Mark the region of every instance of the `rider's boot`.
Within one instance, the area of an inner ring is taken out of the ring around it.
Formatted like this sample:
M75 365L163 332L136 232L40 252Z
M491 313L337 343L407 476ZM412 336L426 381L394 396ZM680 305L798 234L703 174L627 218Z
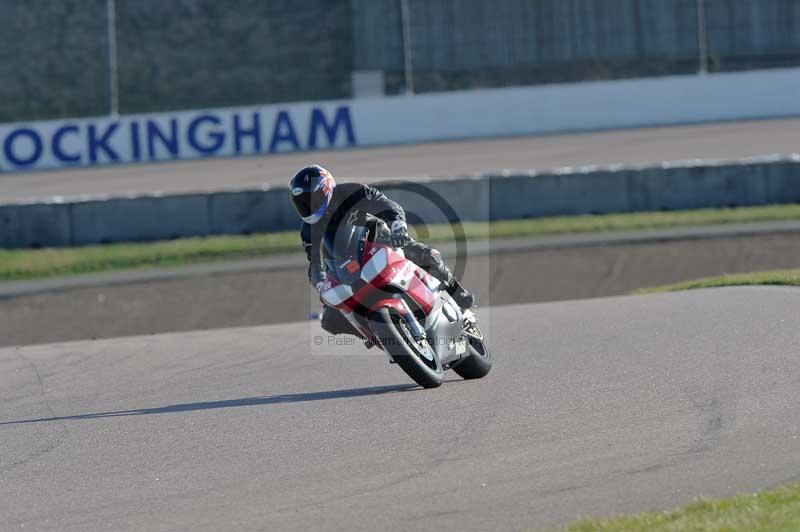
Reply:
M445 289L451 296L456 303L465 311L475 305L475 296L462 285L455 277L443 260L438 250L431 248L429 252L429 259L427 262L429 266L428 271L435 277L443 283Z
M442 283L445 289L462 309L466 310L475 304L475 298L473 294L464 288L454 276L443 260L440 252L434 248L418 242L414 241L404 248L406 252L406 257L415 262Z
M429 271L442 282L446 291L450 294L453 299L463 310L467 310L475 305L476 300L475 296L460 283L455 277L441 258L440 253L436 250L432 250L432 255L434 267Z
M445 285L447 291L458 305L465 311L475 305L475 295L462 286L460 282L458 281L451 275L451 282Z

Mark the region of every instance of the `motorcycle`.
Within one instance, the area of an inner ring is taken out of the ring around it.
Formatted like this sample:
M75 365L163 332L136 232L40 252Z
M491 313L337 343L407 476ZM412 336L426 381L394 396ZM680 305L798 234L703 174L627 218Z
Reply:
M319 292L324 303L339 310L362 335L368 344L378 346L419 385L428 388L439 387L443 381L445 371L451 369L464 379L477 379L486 376L492 367L492 358L474 312L462 310L434 277L405 257L402 249L390 246L389 230L381 219L373 219L364 225L344 224L323 238L323 257L328 278Z

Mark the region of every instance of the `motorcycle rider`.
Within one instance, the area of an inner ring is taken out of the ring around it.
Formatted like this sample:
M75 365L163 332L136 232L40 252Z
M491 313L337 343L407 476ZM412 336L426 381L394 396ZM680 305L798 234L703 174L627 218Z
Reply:
M341 183L337 185L329 171L318 165L312 165L300 169L290 182L289 188L293 205L302 219L301 238L309 263L308 275L310 283L320 292L326 281L326 274L322 266L321 243L326 231L334 231L341 223L364 224L368 214L382 219L391 229L391 243L393 247L403 248L406 257L443 283L445 289L464 310L474 305L474 296L461 285L443 261L439 251L423 243L413 240L409 234L405 218L405 213L401 206L372 186L355 183ZM338 310L325 305L320 325L331 334L350 334L362 336Z

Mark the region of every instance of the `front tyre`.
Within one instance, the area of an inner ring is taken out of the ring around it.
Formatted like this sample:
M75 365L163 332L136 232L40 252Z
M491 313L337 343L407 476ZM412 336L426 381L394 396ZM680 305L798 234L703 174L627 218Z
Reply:
M380 339L383 349L387 351L393 359L416 383L425 388L434 388L441 385L444 377L442 366L436 353L425 340L417 340L403 318L387 308L383 308L371 316L371 325L376 336Z
M470 324L464 332L464 336L468 342L468 351L469 355L451 369L464 379L478 379L484 377L490 372L492 365L492 356L485 343L483 335L476 324Z

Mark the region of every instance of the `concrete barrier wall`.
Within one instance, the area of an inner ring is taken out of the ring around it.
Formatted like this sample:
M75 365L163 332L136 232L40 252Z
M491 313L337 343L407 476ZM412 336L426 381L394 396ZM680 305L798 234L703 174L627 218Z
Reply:
M685 76L437 93L406 97L381 98L205 110L105 118L10 124L0 124L0 172L242 155L264 155L308 150L345 148L456 139L536 134L800 115L800 68L692 76Z
M37 247L53 247L73 245L70 215L70 205L64 204L35 204L31 205L0 205L0 248Z
M455 219L466 221L525 218L559 215L669 210L790 203L800 203L800 155L733 162L694 162L632 167L566 169L552 173L516 175L495 175L414 183L388 182L378 186L406 207L411 222L439 223ZM96 199L71 203L51 203L0 206L0 248L51 247L117 242L166 240L180 237L265 232L298 229L299 221L283 188L183 195Z

